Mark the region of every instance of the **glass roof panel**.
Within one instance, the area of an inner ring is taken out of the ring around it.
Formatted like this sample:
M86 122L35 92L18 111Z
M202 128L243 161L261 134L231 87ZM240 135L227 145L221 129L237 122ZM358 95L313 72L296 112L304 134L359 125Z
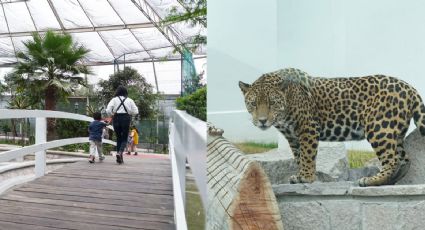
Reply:
M166 57L173 58L179 57L179 53L172 53L175 49L162 33L146 18L136 5L140 4L144 7L151 7L163 18L173 6L177 6L180 10L184 10L177 0L135 0L135 4L132 0L52 0L17 0L12 3L2 4L7 17L3 16L3 10L0 10L0 37L3 43L3 49L0 49L0 57L10 57L10 51L13 55L13 44L18 51L24 48L22 41L29 39L32 32L37 30L43 32L49 29L60 32L63 24L63 29L92 51L84 62L90 65L112 63L114 58L118 58L126 52L126 59L133 62L144 61L153 57L157 59ZM189 41L192 36L198 32L200 28L195 28L181 24L175 24L173 30L182 41ZM4 67L6 62L11 61L7 64L15 64L17 59L3 59L0 66ZM199 54L205 54L205 47L201 47ZM6 26L9 22L10 32ZM174 41L174 35L169 34ZM148 9L149 14L154 12Z
M162 19L166 17L169 13L172 8L175 7L177 8L179 12L183 12L184 10L184 8L175 0L150 0L149 3L151 6L158 14Z
M92 25L79 4L77 0L51 0L63 24L66 29L73 28L79 28L84 27L82 28L92 27Z
M174 53L175 48L171 46L171 47L166 48L154 49L149 51L154 57L159 58L165 57L172 58L180 58L180 54L178 52Z
M172 25L174 29L174 30L178 35L181 39L182 37L184 42L188 42L192 40L193 36L198 35L196 34L206 35L206 31L205 28L199 25L194 26L189 23L184 22L180 22Z
M18 51L22 51L26 49L26 48L23 42L30 40L33 40L31 36L23 36L19 37L12 37L13 42L16 50Z
M151 49L163 47L167 47L171 45L165 37L161 34L159 30L154 27L152 28L144 28L136 29L132 30L134 34L138 39L140 41L143 43L145 48L149 50Z
M25 2L15 2L17 3L3 4L3 5L6 16L7 22L9 25L10 32L15 32L34 31L36 30L27 8Z
M97 33L98 32L89 32L87 33L76 33L72 34L76 41L83 45L87 48L91 50L87 57L88 58L87 62L107 62L112 63L112 62L114 58L102 40Z
M150 22L141 11L134 6L134 5L135 4L130 1L114 0L109 0L109 1L126 24L128 24L145 23L150 24Z
M56 29L60 29L60 25L56 19L55 16L48 3L47 0L30 0L32 1L27 1L27 4L33 19L35 23L38 30Z
M6 35L9 31L8 30L7 25L4 14L3 15L3 11L4 10L0 9L0 33L6 33Z
M129 53L141 51L144 51L143 47L142 47L133 35L127 30L116 30L112 31L108 31L100 32L100 34L103 38L105 42L109 45L112 50L114 56L117 57L125 53Z
M91 0L87 1L80 1L81 4L85 12L89 17L95 26L114 25L121 25L122 23L121 19L118 16L114 11L110 4L105 0Z
M14 52L12 43L10 39L11 38L6 37L2 37L4 38L0 38L0 58L10 58L15 59L11 61L16 61L15 55Z

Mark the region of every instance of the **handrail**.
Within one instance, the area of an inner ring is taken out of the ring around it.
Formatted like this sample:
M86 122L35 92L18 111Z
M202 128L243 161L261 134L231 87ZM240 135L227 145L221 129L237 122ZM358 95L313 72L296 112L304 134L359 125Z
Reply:
M88 138L86 137L78 137L76 138L70 138L58 140L37 144L32 145L7 151L0 153L0 162L9 161L32 153L49 149L62 146L71 144L84 143L88 142ZM101 142L114 145L116 143L110 140L104 140Z
M40 110L26 110L4 109L0 109L0 119L30 118L36 118L35 133L35 144L18 149L7 151L0 154L0 161L6 161L24 156L35 152L35 173L37 178L45 175L46 167L46 150L51 148L58 147L70 144L90 142L87 137L82 137L56 140L47 142L46 137L47 131L46 118L61 118L78 120L90 122L93 121L93 118L83 115L58 111ZM114 145L117 143L109 140L103 140L104 143L108 143Z
M91 122L94 119L92 118L84 115L65 112L58 111L44 110L29 110L9 109L0 109L0 119L29 118L37 118L35 117L43 118L41 117L48 118L62 118L78 120Z
M175 216L176 230L186 230L187 228L185 216L185 187L186 159L187 159L193 174L200 194L204 209L207 207L207 196L206 185L207 181L206 174L206 132L207 130L206 123L196 118L191 116L184 111L174 110L171 115L169 135L169 149L171 157L173 174L173 186L174 196Z

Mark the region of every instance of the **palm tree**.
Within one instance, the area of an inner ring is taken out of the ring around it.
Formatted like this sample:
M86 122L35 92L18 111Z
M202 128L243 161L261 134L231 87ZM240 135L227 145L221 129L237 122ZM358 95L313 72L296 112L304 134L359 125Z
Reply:
M17 55L19 62L14 68L14 72L21 75L25 80L27 85L32 85L31 89L35 89L39 94L44 96L44 106L45 110L55 110L57 101L66 99L72 93L74 88L79 85L85 85L84 78L79 74L89 74L90 72L87 66L81 64L82 58L83 60L88 53L90 51L83 46L73 41L72 37L68 34L60 34L52 31L48 31L42 36L38 33L32 33L33 40L23 42L26 48L24 52L18 52ZM48 119L48 140L54 139L56 135L54 127L55 121L52 119Z

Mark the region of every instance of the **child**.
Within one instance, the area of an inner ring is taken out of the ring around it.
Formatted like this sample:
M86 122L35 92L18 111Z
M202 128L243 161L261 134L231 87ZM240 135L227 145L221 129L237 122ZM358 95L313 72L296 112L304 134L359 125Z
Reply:
M139 137L137 128L134 126L131 127L130 135L132 140L129 151L127 154L131 154L132 150L133 151L136 153L133 155L138 155L137 150L137 146Z
M131 133L131 130L128 135L126 149L124 150L128 152L125 154L130 155L130 153L133 141L133 137Z
M104 128L107 126L107 123L101 121L101 113L96 111L93 115L93 117L94 121L91 122L89 126L89 131L90 151L89 162L92 163L96 162L95 161L95 157L97 151L99 158L102 162L105 158L102 152L102 136Z

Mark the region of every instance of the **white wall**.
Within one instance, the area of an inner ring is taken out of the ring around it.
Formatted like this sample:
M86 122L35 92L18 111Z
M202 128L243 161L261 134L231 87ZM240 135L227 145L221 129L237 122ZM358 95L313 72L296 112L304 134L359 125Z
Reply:
M240 80L251 83L263 73L276 69L277 53L277 27L276 0L270 0L257 1L235 0L231 1L219 0L208 1L208 64L209 68L208 91L208 120L224 130L224 136L234 141L249 140L268 140L276 141L276 130L264 132L253 126L247 113L240 113L218 114L226 111L245 110L244 100L237 83Z
M386 0L369 1L365 0L352 1L346 0L323 0L319 1L297 0L281 0L277 2L278 20L278 66L285 67L296 67L302 69L314 76L340 77L345 76L359 76L373 74L385 74L397 77L406 81L414 86L421 94L422 98L425 98L425 71L423 67L425 63L425 19L424 11L425 7L425 1L415 0L408 1ZM364 141L348 143L348 148L370 149L369 144Z
M425 47L425 1L417 0L405 1L391 0L359 1L339 0L322 0L318 1L302 0L232 1L215 0L209 1L208 10L209 33L208 38L208 57L210 77L208 81L208 119L225 130L225 136L231 139L242 140L251 139L276 141L274 132L263 132L254 127L249 120L249 115L245 113L220 115L214 112L233 110L245 110L243 99L237 84L240 79L250 83L263 73L280 68L293 67L299 68L315 76L343 77L348 76L359 76L371 74L387 74L403 79L417 88L425 99ZM366 142L348 144L350 148L370 148Z

